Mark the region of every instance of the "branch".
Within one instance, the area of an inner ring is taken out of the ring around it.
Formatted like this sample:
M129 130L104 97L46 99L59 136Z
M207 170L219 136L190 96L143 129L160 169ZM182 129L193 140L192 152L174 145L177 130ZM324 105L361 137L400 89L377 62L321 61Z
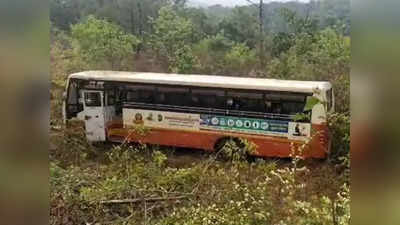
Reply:
M255 3L250 0L245 0L248 2L253 5L257 5L257 3Z
M161 201L172 200L177 200L186 199L189 197L187 196L177 196L175 197L165 197L145 198L127 199L120 200L116 200L100 201L100 204L123 204L132 203L151 202Z

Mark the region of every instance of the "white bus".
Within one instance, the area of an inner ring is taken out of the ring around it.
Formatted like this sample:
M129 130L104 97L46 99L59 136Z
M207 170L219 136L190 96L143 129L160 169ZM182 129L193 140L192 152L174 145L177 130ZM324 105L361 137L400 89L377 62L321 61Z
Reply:
M103 71L87 71L69 75L64 104L64 121L79 120L84 124L87 139L92 142L137 142L215 151L227 138L246 138L258 147L253 155L269 157L288 157L291 153L291 144L300 145L306 141L310 143L304 157L324 158L330 147L329 133L326 118L327 113L334 110L334 100L332 86L329 82L297 81L205 75L186 75L154 73ZM310 99L319 100L309 111L304 109ZM145 136L135 132L138 126L149 128ZM298 114L307 115L300 121L295 118Z

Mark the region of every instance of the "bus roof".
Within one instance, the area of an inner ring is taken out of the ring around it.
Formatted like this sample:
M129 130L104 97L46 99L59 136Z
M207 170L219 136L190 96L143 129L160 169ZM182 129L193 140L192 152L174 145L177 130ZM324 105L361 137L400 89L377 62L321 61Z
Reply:
M181 85L186 86L209 87L236 89L265 90L272 91L282 91L293 92L312 93L315 89L324 90L328 90L333 86L328 82L283 80L271 79L240 77L205 75L172 74L162 73L132 72L108 71L85 71L69 75L70 79L96 80L103 81L110 81L134 83L159 84Z

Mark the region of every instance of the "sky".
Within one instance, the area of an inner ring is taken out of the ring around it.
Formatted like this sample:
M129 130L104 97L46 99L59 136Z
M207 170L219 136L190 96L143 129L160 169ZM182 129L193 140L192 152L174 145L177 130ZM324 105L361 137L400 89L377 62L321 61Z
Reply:
M197 6L208 6L218 4L225 6L248 5L246 4L249 4L248 1L244 0L189 0L189 3L193 4ZM264 3L266 3L274 1L284 2L293 1L293 0L264 0ZM303 2L308 2L308 0L298 0L296 1ZM251 0L251 1L256 3L260 1L258 0Z

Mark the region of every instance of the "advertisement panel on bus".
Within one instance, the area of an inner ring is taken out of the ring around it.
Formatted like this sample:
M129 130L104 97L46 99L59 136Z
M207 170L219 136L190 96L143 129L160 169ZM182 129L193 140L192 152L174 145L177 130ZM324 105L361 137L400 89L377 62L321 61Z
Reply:
M304 123L288 121L264 119L260 119L241 117L224 116L207 114L181 113L160 111L151 110L131 109L123 108L123 122L125 128L130 128L134 126L142 125L151 128L155 128L179 130L197 131L206 130L217 131L234 132L252 134L286 137L293 140L305 140L310 137L311 129L311 125L308 123Z

